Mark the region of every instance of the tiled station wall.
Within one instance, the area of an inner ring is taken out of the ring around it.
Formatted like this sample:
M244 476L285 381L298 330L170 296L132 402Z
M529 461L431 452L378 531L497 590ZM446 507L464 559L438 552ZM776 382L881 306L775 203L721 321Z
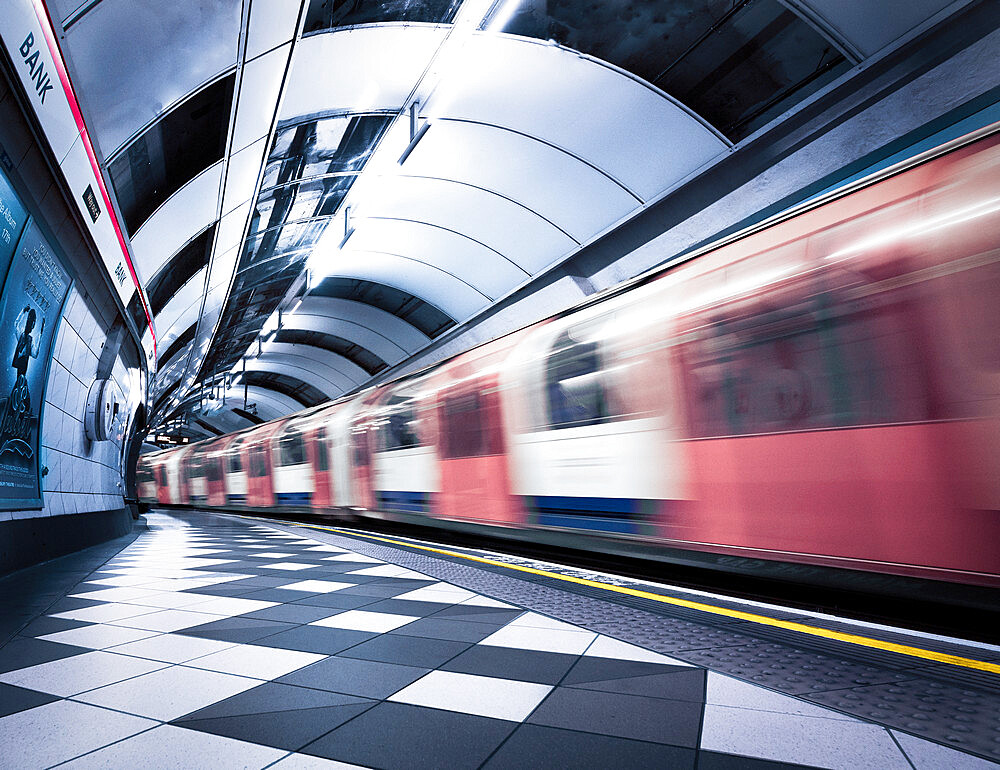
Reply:
M0 574L101 541L128 530L132 521L124 509L120 444L114 441L90 442L86 439L83 422L89 388L95 379L99 358L119 310L95 261L95 257L46 160L45 149L32 132L5 73L0 68L0 159L9 175L20 182L18 193L44 220L55 239L60 256L73 279L56 332L43 406L40 463L49 470L42 477L43 508L39 510L0 510ZM131 382L127 367L119 355L111 374L127 396Z

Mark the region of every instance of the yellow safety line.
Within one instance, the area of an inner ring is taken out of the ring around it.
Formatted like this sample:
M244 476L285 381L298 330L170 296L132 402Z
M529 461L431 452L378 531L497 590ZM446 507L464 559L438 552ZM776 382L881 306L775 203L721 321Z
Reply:
M345 536L365 538L382 542L523 572L663 603L801 633L942 663L993 673L1000 674L1000 664L982 661L813 626L801 623L772 618L767 616L659 594L647 591L567 575L443 549L332 527L296 523L297 526L329 531Z

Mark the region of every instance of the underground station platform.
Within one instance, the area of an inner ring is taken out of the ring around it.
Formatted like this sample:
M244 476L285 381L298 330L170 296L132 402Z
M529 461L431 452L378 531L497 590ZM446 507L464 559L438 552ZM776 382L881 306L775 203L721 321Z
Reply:
M1000 647L788 610L523 558L332 526L294 524L237 516L175 510L150 512L128 536L17 573L1 581L0 767L427 768L587 767L726 768L987 768L1000 759Z

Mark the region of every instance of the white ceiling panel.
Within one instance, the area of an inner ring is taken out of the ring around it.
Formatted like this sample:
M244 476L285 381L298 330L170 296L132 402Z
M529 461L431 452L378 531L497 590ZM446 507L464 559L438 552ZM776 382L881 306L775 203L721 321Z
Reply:
M351 220L355 231L343 250L344 254L359 251L402 255L437 267L458 277L492 299L496 299L529 277L527 272L519 268L504 256L461 234L420 222L392 219L374 219L364 216Z
M349 339L366 348L390 363L394 363L425 346L431 339L405 321L385 311L367 304L345 299L314 296L307 296L293 313L286 315L285 324L291 328L298 328L334 334Z
M791 0L788 5L802 7L825 23L833 32L855 48L865 58L872 55L943 10L949 9L952 13L962 6L968 4L968 0L908 0L904 2L872 2L868 0Z
M130 0L103 0L67 32L74 66L74 80L78 90L85 94L91 133L95 134L105 157L110 157L130 136L199 86L236 64L241 21L241 0L191 0L181 3L137 3Z
M231 156L228 165L222 211L226 214L232 211L236 206L249 200L253 197L267 144L267 137L263 137L256 142Z
M417 220L459 231L508 257L527 271L535 273L578 245L572 238L533 212L495 193L446 180L400 175L369 178L367 172L352 190L352 198L358 202L359 211L365 216Z
M503 129L477 124L442 120L434 122L406 160L403 169L406 174L457 180L497 192L526 206L554 223L577 240L583 242L633 211L640 205L636 198L603 174L564 152L524 136Z
M727 150L727 144L702 120L637 80L567 49L514 37L479 34L467 48L461 69L449 74L421 112L434 117L458 118L499 125L542 139L580 157L614 177L646 201Z
M353 112L377 109L399 109L424 71L446 32L444 28L418 25L414 26L395 24L351 29L312 35L301 40L297 45L293 63L281 110L282 119L288 119L335 110Z
M290 44L286 44L244 65L239 90L239 100L237 106L232 143L233 150L238 151L268 134L273 119L290 48Z
M326 377L330 370L315 366L308 357L280 354L269 354L265 352L263 356L248 360L246 366L246 371L259 371L286 374L310 385L318 389L328 396L334 396L350 387L349 381L336 374L337 380Z
M223 163L219 162L204 171L181 188L158 208L146 221L131 240L135 261L142 278L147 281L187 242L213 222L216 216Z
M295 34L301 0L267 0L253 3L251 8L246 55L247 60L252 59L290 40Z
M216 253L223 254L239 246L242 242L244 230L247 222L251 201L245 201L244 203L222 217L220 221L215 249Z
M345 252L335 254L336 268L329 273L338 277L362 279L391 286L412 294L433 305L455 319L464 320L489 304L488 298L456 277L434 266L400 256L357 251Z
M332 382L340 383L347 382L353 387L358 385L368 379L369 375L362 369L341 355L313 346L298 344L280 343L272 340L264 345L264 356L284 355L295 356L309 360L322 373Z

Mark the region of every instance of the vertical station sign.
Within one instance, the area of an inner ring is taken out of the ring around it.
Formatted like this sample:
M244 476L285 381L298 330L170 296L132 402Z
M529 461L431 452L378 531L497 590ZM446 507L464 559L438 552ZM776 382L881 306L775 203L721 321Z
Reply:
M2 26L0 36L69 187L96 245L112 282L125 308L137 291L150 331L146 353L151 366L155 365L156 338L148 302L132 263L121 226L110 200L91 140L65 67L43 0L5 0Z
M41 416L55 330L70 284L70 278L35 222L30 220L24 207L4 175L0 173L0 275L5 274L0 301L0 507L40 507L42 503L39 470L39 447L41 439Z

